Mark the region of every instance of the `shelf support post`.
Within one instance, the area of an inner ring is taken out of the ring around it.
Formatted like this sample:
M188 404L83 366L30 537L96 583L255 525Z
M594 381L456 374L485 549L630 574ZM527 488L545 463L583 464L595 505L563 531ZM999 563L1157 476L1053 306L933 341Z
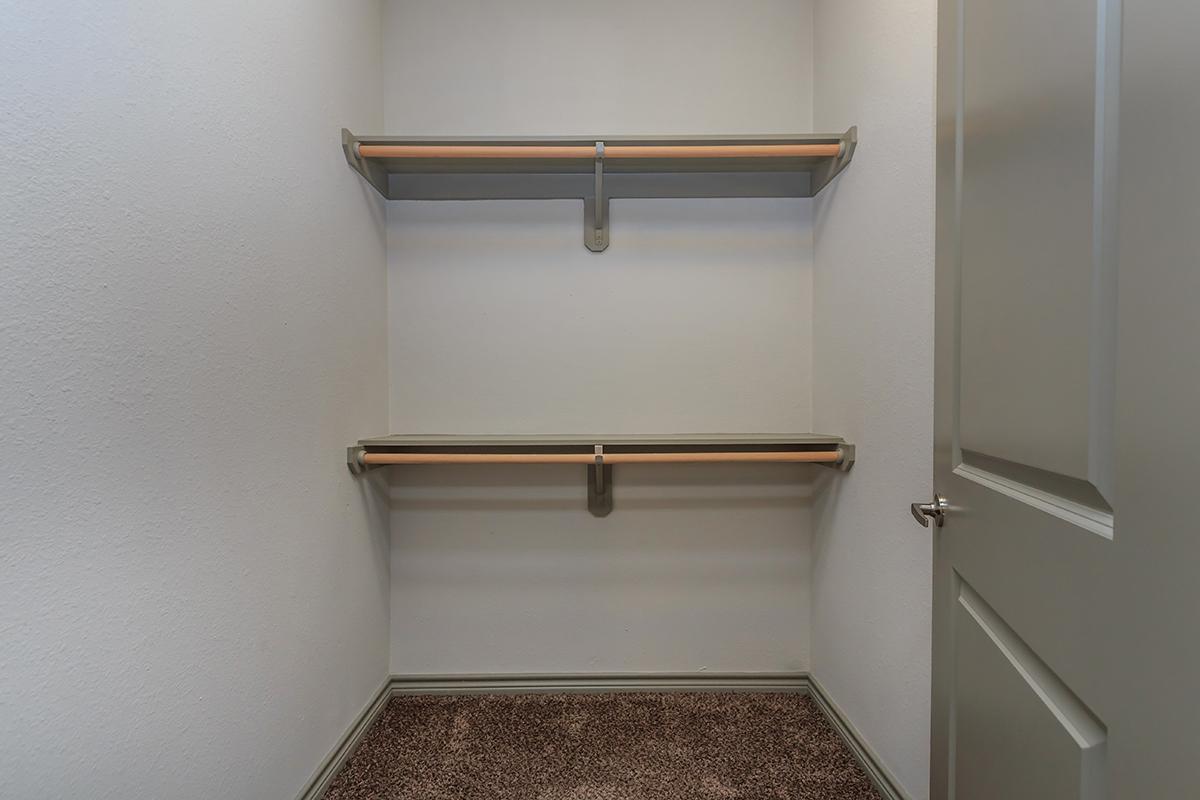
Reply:
M609 201L604 192L603 170L604 142L597 141L595 145L594 174L594 184L592 197L585 199L585 214L584 237L585 246L592 252L603 252L609 245Z

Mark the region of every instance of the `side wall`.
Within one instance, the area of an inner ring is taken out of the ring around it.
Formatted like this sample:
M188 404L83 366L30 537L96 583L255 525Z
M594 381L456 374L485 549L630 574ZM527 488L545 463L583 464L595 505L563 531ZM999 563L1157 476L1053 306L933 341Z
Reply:
M13 797L287 798L294 795L387 676L388 573L385 490L350 478L342 454L347 443L386 426L385 235L382 205L346 166L339 149L339 127L381 127L379 7L373 2L58 3L0 2L0 136L5 153L0 172L0 436L5 466L0 481L0 794Z
M392 430L398 432L697 432L811 428L811 200L616 201L612 205L612 244L604 254L589 253L582 245L582 203L570 201L389 203L389 278ZM587 514L582 467L393 469L392 668L395 673L788 671L809 668L809 485L818 468L809 466L617 468L614 513L601 521ZM711 0L620 0L601 7L541 0L494 5L441 0L395 0L385 5L385 132L396 135L499 135L807 132L811 127L811 9L807 0L769 0L737 5Z
M814 510L813 670L817 679L913 799L928 796L931 537L908 516L908 504L931 495L932 461L933 204L935 3L900 4L869 0L818 0L815 11L815 123L819 130L859 125L860 145L853 164L816 202L814 302L814 419L817 428L841 433L860 445L859 459L850 475L823 483Z

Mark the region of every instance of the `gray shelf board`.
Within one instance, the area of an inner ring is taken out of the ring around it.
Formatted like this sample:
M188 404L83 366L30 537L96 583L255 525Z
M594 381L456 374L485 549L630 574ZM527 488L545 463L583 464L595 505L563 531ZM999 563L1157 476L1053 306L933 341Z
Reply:
M604 198L781 197L812 197L850 163L858 139L855 127L841 134L671 136L519 137L406 137L358 136L343 129L342 142L347 163L388 200L576 199L594 197L596 160L592 157L564 159L527 158L441 159L358 157L356 145L458 145L591 146L602 141L607 145L843 144L843 155L827 157L742 158L697 157L691 158L603 159Z
M356 446L347 448L347 466L353 474L360 475L379 466L366 463L364 453L446 454L580 454L595 455L595 463L587 463L588 509L597 517L607 516L613 509L612 485L614 465L603 461L604 457L636 453L767 453L801 451L836 454L836 458L822 461L817 465L843 472L850 471L855 459L855 447L838 436L812 433L700 433L696 434L622 434L618 435L560 434L397 434L361 439Z
M551 434L495 434L477 435L455 434L398 434L360 439L358 445L372 450L383 449L392 450L442 448L485 450L495 448L536 451L551 448L565 448L589 451L597 445L603 445L606 449L626 447L651 447L669 449L710 449L714 450L777 449L795 447L830 449L845 443L841 437L814 433L706 433L702 434L633 434L611 435Z
M842 141L845 133L792 133L788 134L726 134L704 135L632 135L628 134L575 136L415 136L351 135L354 140L366 145L503 145L540 146L591 146L598 142L604 142L606 146L670 145L733 145L756 144L834 144Z

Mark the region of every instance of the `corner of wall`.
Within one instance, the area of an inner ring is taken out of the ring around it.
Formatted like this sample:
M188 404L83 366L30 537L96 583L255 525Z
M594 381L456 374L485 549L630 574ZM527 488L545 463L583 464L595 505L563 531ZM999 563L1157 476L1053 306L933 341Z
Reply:
M935 2L897 5L876 0L816 0L814 117L818 128L837 130L859 125L860 143L853 164L818 198L815 216L814 319L814 420L820 429L848 437L859 447L858 460L850 474L824 482L814 510L813 674L899 783L915 800L928 797L931 541L906 515L907 502L929 494L932 476L933 122Z

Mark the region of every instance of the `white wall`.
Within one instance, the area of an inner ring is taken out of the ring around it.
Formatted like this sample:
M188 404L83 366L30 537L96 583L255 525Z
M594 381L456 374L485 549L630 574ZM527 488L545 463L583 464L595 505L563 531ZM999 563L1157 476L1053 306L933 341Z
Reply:
M809 430L811 421L811 200L613 201L611 245L600 255L582 245L582 202L389 203L389 297L392 430L398 432L593 433ZM614 514L600 521L586 513L584 470L577 468L393 470L392 669L396 673L784 671L809 668L809 485L818 467L726 468L617 468ZM751 3L619 0L603 7L538 0L501 4L423 0L393 0L384 11L385 132L394 135L586 135L808 131L811 127L811 8L807 0Z
M4 2L0 4L0 265L0 768L1 793L13 797L292 797L387 675L387 564L384 493L348 476L344 446L387 425L383 206L343 162L338 127L381 127L379 8L374 2Z
M931 537L909 518L907 504L932 495L933 122L935 3L898 4L873 0L818 0L815 11L815 123L818 129L838 130L857 123L861 141L851 167L816 200L814 302L814 418L817 428L840 433L859 445L859 458L851 474L823 483L814 511L813 671L819 680L912 798L928 797Z
M583 468L552 466L507 469L440 467L401 472L394 488L392 669L407 674L483 673L762 672L808 669L809 485L804 465L665 469L650 465L623 465L615 471L615 510L604 520L587 513Z
M809 131L812 111L812 0L634 0L609 0L603 4L538 0L491 3L474 0L384 0L385 114L387 133L394 135L580 135L615 134L792 133Z

